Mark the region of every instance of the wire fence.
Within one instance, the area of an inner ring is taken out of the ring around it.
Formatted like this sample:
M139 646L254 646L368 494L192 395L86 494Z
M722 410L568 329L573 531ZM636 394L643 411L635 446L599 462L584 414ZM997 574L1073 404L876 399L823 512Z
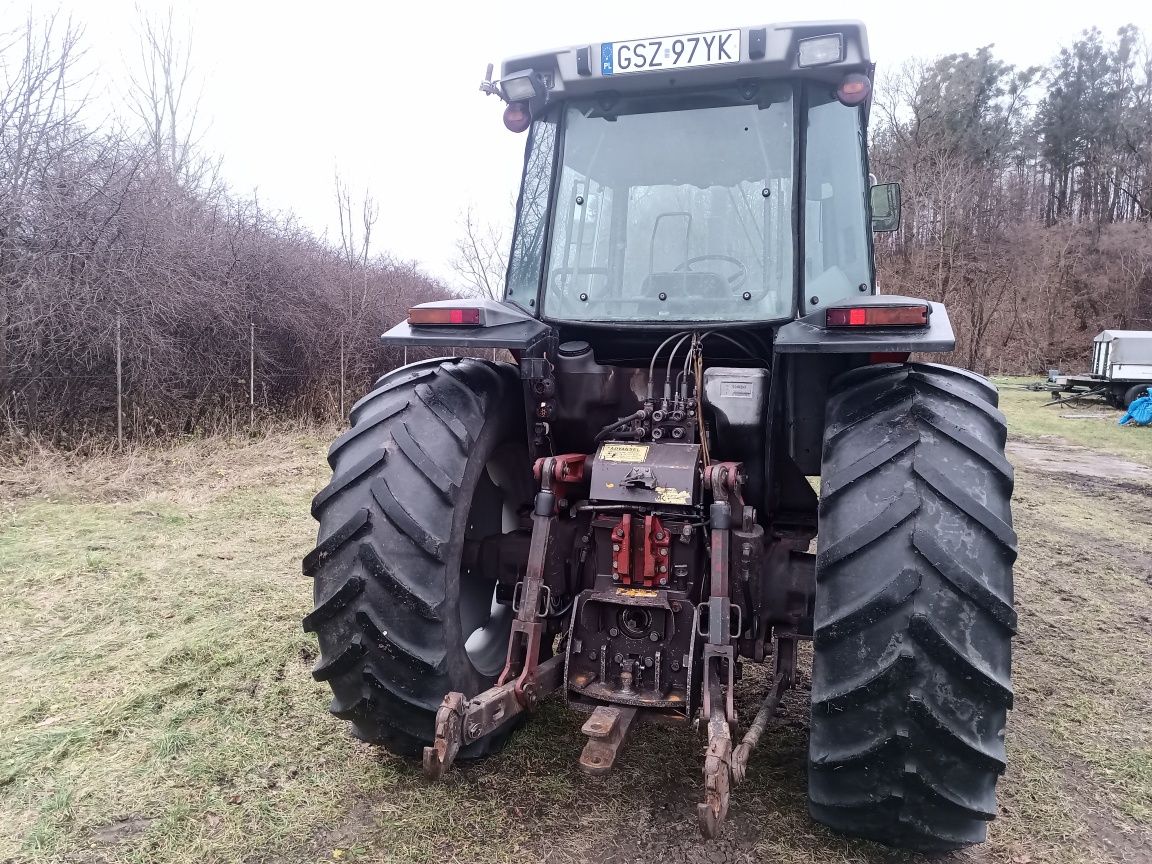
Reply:
M176 435L253 432L263 426L287 421L320 423L343 420L356 400L370 389L374 380L393 368L438 356L472 356L497 362L506 353L495 349L478 352L454 347L445 351L419 347L388 348L377 343L371 357L365 357L360 345L340 330L330 363L320 370L284 368L279 333L266 333L254 322L247 322L245 344L234 361L229 372L185 375L176 388L139 372L147 367L148 357L133 355L124 316L117 316L108 349L109 362L99 369L79 369L73 373L15 371L0 375L0 422L3 426L1 445L35 438L74 448L113 441L122 449L128 441L160 440Z

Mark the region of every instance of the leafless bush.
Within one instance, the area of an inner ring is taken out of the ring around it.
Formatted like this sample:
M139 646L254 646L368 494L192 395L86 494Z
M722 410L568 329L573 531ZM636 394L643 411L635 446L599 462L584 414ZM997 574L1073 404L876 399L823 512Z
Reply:
M257 201L231 195L195 148L194 103L189 89L187 49L174 37L171 19L142 25L142 71L136 80L133 106L141 127L132 131L112 122L95 129L84 126L74 80L81 34L71 22L50 17L4 39L0 92L0 418L10 438L35 436L66 445L107 437L116 427L116 330L119 321L126 431L134 439L248 426L249 368L255 368L255 414L261 417L329 418L336 412L343 382L351 394L362 391L380 370L400 361L399 354L381 349L376 338L414 303L443 295L444 288L411 265L369 252L374 205L366 198L359 238L353 241L350 224L339 249L310 233L290 216L266 211ZM351 199L338 183L342 216L351 216Z

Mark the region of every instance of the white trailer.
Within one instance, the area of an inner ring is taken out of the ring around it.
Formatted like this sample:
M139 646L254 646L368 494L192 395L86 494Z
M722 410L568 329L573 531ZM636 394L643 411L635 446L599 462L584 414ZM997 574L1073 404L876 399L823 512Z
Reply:
M1118 407L1127 407L1138 397L1146 394L1152 382L1152 330L1105 330L1094 338L1091 373L1079 375L1060 375L1057 371L1049 375L1055 399L1062 393L1082 395L1099 395Z

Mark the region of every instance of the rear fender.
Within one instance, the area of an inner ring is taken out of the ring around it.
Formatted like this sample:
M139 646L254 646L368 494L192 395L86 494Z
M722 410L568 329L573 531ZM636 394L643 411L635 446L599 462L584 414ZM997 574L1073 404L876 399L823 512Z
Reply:
M406 318L379 337L385 346L423 346L437 348L502 349L531 353L552 335L552 329L547 325L527 315L515 306L491 300L462 298L458 300L438 301L422 304L418 308L434 308L439 307L480 309L483 323L479 326L443 325L425 326L411 325Z
M804 475L815 476L820 472L826 406L830 383L837 375L860 366L881 362L905 362L910 352L948 352L954 349L955 337L944 304L901 296L881 295L846 299L831 306L876 306L929 303L928 327L901 327L845 329L825 327L826 309L821 309L784 326L778 331L774 345L785 379L784 410L787 418L784 433L788 453Z
M955 336L944 304L914 298L890 295L871 295L839 301L827 308L851 306L882 306L927 303L930 308L928 327L894 327L867 329L832 329L825 326L826 308L818 310L783 326L778 332L774 344L775 351L782 354L841 353L867 354L925 352L949 352L955 348Z

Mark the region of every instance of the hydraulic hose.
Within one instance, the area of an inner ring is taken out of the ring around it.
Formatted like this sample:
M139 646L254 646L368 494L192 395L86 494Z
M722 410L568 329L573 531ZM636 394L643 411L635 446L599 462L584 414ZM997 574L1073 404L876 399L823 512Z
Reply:
M653 402L654 394L654 372L656 363L659 355L667 345L677 338L682 338L685 334L683 330L670 336L660 344L652 356L650 363L647 387L647 396L646 401Z
M664 399L668 400L672 397L671 381L672 369L676 355L685 341L692 337L692 333L686 333L680 339L671 349L667 365L665 381L664 382Z
M644 419L646 415L645 411L642 409L631 414L621 418L606 426L596 435L595 442L599 443L609 436L612 432L628 423L638 419Z

